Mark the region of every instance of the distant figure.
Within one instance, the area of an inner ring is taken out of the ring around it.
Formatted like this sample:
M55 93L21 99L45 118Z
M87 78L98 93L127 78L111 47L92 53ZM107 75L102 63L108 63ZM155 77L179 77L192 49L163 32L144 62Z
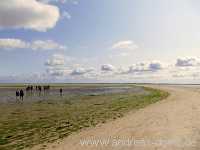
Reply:
M31 96L33 93L33 86L31 84L30 88L31 92Z
M40 97L41 95L42 87L40 86L38 86L39 94Z
M20 95L20 93L18 89L16 92L16 100L18 100L18 98Z
M48 85L44 86L43 87L45 96L47 94L49 94L50 86Z
M38 86L35 87L36 91L38 90Z
M20 100L22 100L23 102L24 92L21 88L19 95L20 93Z
M63 94L63 89L61 87L59 91L60 91L60 96L64 95Z
M30 92L30 86L27 86L25 90L26 90L26 94L28 95L32 94Z

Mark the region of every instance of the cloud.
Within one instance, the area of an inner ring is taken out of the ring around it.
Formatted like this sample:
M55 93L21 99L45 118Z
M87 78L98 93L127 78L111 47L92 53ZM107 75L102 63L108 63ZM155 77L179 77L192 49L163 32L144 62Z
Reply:
M130 68L126 71L121 72L122 74L137 73L153 72L156 72L163 69L164 68L164 64L160 63L162 62L157 61L153 61L151 62L143 62L137 63L129 67Z
M49 74L51 76L62 77L66 76L70 74L71 70L66 67L62 66L57 66L59 65L55 66L52 66L46 69L48 70L46 70L47 74Z
M63 4L67 2L67 0L39 0L40 2L47 3L62 3Z
M111 72L115 70L115 67L113 65L109 64L105 64L101 66L101 71L107 72Z
M73 78L87 76L88 78L94 75L95 71L94 73L95 69L92 67L83 67L82 64L78 64L83 60L75 58L74 57L66 56L62 54L55 54L51 56L44 64L47 68L46 69L47 74L50 74L48 75L57 77L61 78L64 77ZM78 60L79 62L79 63L77 62Z
M200 78L200 72L196 70L190 71L192 70L188 71L181 71L183 72L180 71L176 73L173 73L172 76L173 78L186 79L200 79L199 76Z
M68 56L68 57L62 54L55 54L51 56L51 58L46 61L44 65L47 67L46 72L51 76L60 77L69 76L73 69L70 68L72 67L66 66L67 61L68 63L75 60L74 59L74 58Z
M92 68L87 69L85 68L75 68L71 73L71 75L84 75L93 71L95 70Z
M52 67L57 66L64 66L65 64L65 59L64 55L58 54L54 54L50 59L46 61L45 65L48 66Z
M79 1L75 0L71 0L72 2L72 4L77 5L79 4Z
M149 64L148 68L149 66L149 70L154 71L160 70L163 69L163 64L162 64L159 62L153 62L149 63Z
M24 41L20 39L11 39L7 38L9 39L0 39L0 49L10 50L15 49L24 49L41 50L63 50L67 49L67 47L59 44L54 41L50 40L44 40L46 41L38 40L30 42Z
M133 50L138 48L138 44L137 46L133 41L129 40L125 40L123 41L117 41L119 42L115 43L112 45L112 49L127 50Z
M79 2L76 0L39 0L40 2L47 3L59 3L63 4L67 3L71 3L75 5L77 5Z
M53 50L51 49L60 50L65 50L66 48L66 46L61 45L51 40L41 41L43 40L36 40L38 41L34 41L32 42L30 47L34 50Z
M0 39L0 48L3 49L19 49L28 48L29 46L29 44L27 42L23 41L20 39Z
M48 67L46 71L49 75L59 77L67 77L69 78L71 76L80 76L78 77L83 76L81 77L85 76L89 77L90 76L90 72L92 76L92 72L95 70L93 68L89 68L77 67L78 68L74 67L75 68L65 66L63 65L50 65L52 66Z
M63 11L62 14L62 18L64 19L65 18L69 20L70 18L71 20L71 16L67 11Z
M199 66L200 64L200 60L196 58L178 58L175 65L178 67L186 67Z
M12 28L17 29L19 28L30 29L38 31L45 31L54 27L59 19L60 15L58 7L50 4L46 4L38 1L36 0L5 0L0 2L0 28L4 29L5 28Z
M160 83L158 82L172 83L177 81L181 83L181 81L198 81L200 78L200 71L198 71L200 68L200 64L198 67L197 63L191 67L176 67L176 63L166 64L163 62L157 61L153 61L139 62L132 65L126 67L124 66L118 67L120 66L114 66L110 64L104 64L99 67L95 66L99 69L94 69L94 65L93 67L92 64L87 64L81 63L81 60L76 58L70 59L71 58L61 54L54 54L45 62L46 70L45 77L50 77L46 79L52 79L52 81L87 81L112 82L149 82ZM18 77L13 76L13 80ZM29 79L25 78L26 82ZM0 80L4 80L2 77ZM197 60L199 59L194 59Z
M180 79L188 79L190 78L195 79L200 77L200 71L199 73L200 67L200 59L195 57L190 57L186 58L179 58L177 59L174 67L170 70L170 75L171 73L172 77Z

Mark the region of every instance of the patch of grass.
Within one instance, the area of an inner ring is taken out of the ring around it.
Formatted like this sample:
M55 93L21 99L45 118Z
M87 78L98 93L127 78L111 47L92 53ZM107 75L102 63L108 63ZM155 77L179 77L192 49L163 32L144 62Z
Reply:
M116 119L123 116L128 111L142 108L148 105L156 102L168 96L166 92L149 88L144 88L148 94L139 94L139 95L131 93L106 94L100 95L78 95L68 98L70 97L63 98L63 100L48 100L37 102L17 103L14 105L8 104L4 104L0 105L0 150L18 150L33 146L39 144L48 142L52 142L58 139L66 137L72 133L80 130L84 128L95 126L100 123L104 123L111 119Z

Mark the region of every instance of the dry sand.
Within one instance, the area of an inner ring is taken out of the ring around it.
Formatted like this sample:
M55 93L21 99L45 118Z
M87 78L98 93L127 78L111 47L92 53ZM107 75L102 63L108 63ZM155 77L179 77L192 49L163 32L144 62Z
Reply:
M119 119L99 126L94 128L88 129L70 136L65 139L52 144L47 145L46 149L51 150L119 150L200 150L200 90L196 87L171 86L157 85L152 85L152 87L159 88L168 91L171 95L166 99L155 104L149 106L136 112L132 112L128 114L124 117ZM92 144L93 143L84 144L83 141L90 142L97 142ZM38 146L32 149L38 149ZM105 142L104 144L100 142Z

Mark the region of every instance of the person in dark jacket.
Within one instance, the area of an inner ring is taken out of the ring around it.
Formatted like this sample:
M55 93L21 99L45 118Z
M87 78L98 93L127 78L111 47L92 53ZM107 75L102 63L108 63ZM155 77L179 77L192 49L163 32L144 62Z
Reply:
M23 102L24 92L21 88L20 93L20 100L22 100Z
M18 89L16 92L16 100L18 100L18 98L20 95L20 93Z
M64 95L63 94L63 89L61 87L59 91L60 92L60 96Z

